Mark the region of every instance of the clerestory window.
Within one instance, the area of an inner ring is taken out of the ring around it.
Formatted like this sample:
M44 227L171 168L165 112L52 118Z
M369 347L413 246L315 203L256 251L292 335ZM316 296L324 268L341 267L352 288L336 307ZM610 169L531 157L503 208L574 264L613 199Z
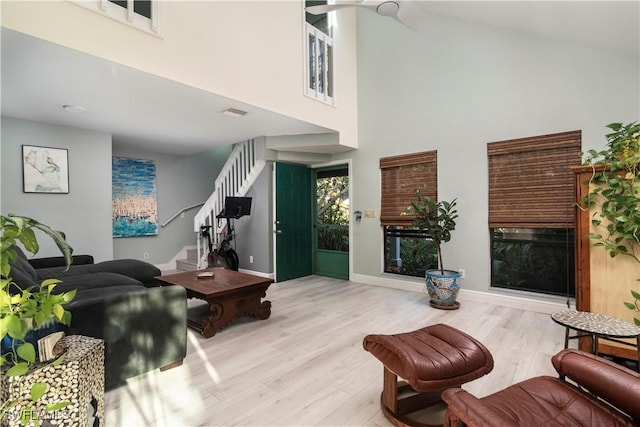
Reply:
M315 15L305 11L305 94L316 99L331 105L335 105L335 86L334 41L333 37L334 27L334 12ZM308 0L304 2L305 7L323 5L327 4L327 0Z
M127 25L152 34L159 36L161 35L161 0L101 0L89 2L84 0L70 0L75 4Z

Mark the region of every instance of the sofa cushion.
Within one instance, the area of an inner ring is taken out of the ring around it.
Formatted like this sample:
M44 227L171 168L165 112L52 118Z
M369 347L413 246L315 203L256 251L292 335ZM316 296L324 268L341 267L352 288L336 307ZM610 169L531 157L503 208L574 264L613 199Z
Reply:
M137 280L143 284L149 286L153 286L155 282L154 276L158 276L162 273L158 268L151 264L143 261L132 259L117 259L119 260L106 261L95 264L74 265L66 272L64 267L57 267L38 269L36 271L39 279L55 277L64 280L69 277L93 273L106 272L120 274Z
M77 292L88 290L106 288L131 287L135 287L144 289L142 283L135 279L115 273L107 272L90 273L59 277L55 277L62 280L62 283L56 284L55 293L69 291L75 289L79 290Z

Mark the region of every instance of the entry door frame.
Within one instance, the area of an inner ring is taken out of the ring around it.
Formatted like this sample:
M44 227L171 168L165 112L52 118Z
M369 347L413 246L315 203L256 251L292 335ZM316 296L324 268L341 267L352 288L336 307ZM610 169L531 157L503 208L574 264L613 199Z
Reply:
M349 239L349 280L352 280L353 274L353 227L355 219L355 209L353 205L353 177L352 158L338 160L316 164L309 166L313 169L335 166L342 165L347 165L350 183L348 192L350 204ZM272 232L274 236L272 240L273 264L273 278L277 278L276 256L277 258L275 233L276 227L275 221L276 215L276 168L275 163L272 172L272 228ZM313 252L314 270L315 268L315 247ZM317 198L317 193L312 196Z

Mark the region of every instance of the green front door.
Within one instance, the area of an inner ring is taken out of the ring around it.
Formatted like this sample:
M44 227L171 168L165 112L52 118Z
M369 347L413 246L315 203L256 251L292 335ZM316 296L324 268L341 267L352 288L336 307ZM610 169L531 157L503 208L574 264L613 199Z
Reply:
M276 263L276 281L283 281L312 274L312 216L311 212L312 202L312 170L304 166L284 163L276 163L276 215L275 219Z

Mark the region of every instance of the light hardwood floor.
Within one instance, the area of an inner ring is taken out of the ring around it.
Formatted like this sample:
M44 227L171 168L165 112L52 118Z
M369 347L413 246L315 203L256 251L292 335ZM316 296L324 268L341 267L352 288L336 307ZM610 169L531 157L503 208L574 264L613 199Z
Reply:
M472 393L483 396L520 380L540 374L556 375L549 358L564 347L564 329L552 321L549 315L496 306L462 302L460 310L446 311L429 308L427 295L314 276L273 284L266 295L272 303L272 314L268 320L239 319L212 338L206 339L189 329L187 356L182 366L163 372L155 371L130 380L128 384L106 394L106 426L136 426L390 426L378 407L382 385L382 364L362 348L362 340L366 334L407 332L430 324L445 323L462 330L482 341L495 357L495 367L492 373L465 386Z

